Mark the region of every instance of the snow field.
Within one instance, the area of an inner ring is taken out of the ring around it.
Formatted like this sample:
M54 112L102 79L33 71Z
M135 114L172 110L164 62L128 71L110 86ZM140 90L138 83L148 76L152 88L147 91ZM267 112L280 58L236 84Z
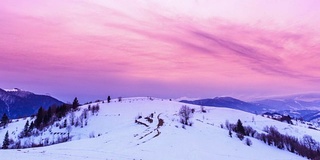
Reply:
M93 115L89 112L88 125L82 128L73 126L71 131L72 141L44 147L23 149L0 150L0 159L9 160L15 160L26 159L35 160L50 159L55 160L66 159L70 160L87 159L93 160L120 159L151 159L155 160L170 159L180 160L184 159L220 159L227 160L240 159L253 160L257 159L280 160L298 160L304 158L286 151L267 145L260 141L253 138L249 137L254 144L248 147L244 142L239 140L234 133L232 138L229 137L227 130L220 127L227 120L231 123L235 123L239 118L245 126L249 125L254 129L261 133L265 126L276 126L281 133L293 135L297 137L303 137L304 134L308 134L318 141L320 141L320 137L318 131L308 129L303 126L293 126L256 115L236 110L224 108L206 107L207 113L200 112L200 106L185 104L179 102L161 99L142 97L136 97L134 98L123 98L121 103L115 99L110 103L106 103L98 102L100 110L97 114ZM179 120L178 111L183 104L195 109L195 113L192 119L193 123L192 127L186 126L184 130ZM21 119L17 122L9 124L8 128L0 130L0 138L4 136L5 132L9 130L11 139L16 137L11 133L14 131L21 132L27 119ZM41 137L32 137L35 142L40 141L40 139L48 138L53 141L52 135L49 129L43 133ZM66 129L60 129L54 126L50 129L52 133L59 132L66 132ZM148 125L148 127L135 123L135 119L140 114L142 118L138 120ZM152 113L154 113L153 122L150 123L144 119ZM80 116L82 110L88 107L88 105L80 106L81 110L75 113L75 117ZM158 127L158 116L165 121L163 126ZM93 134L95 138L90 138Z

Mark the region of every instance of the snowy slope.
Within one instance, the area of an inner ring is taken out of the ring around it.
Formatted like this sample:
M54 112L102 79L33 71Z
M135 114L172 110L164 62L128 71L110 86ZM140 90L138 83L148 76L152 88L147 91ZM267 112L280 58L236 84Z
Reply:
M14 150L0 150L0 159L9 160L15 160L26 159L35 160L50 159L55 160L66 159L70 160L87 159L95 159L99 160L114 159L173 159L177 160L181 159L221 159L225 160L238 159L268 159L281 160L304 159L304 158L286 151L275 148L255 139L251 138L253 145L247 146L235 136L230 138L227 130L220 127L227 119L231 123L235 123L240 118L245 126L249 125L260 133L266 125L271 126L276 126L281 133L293 135L300 138L306 134L310 135L319 142L320 140L320 135L318 131L308 129L307 126L293 126L256 115L232 109L222 108L206 107L207 113L200 113L200 106L188 105L192 108L195 108L196 112L192 118L193 126L188 126L184 130L179 122L178 112L181 106L185 104L179 102L159 99L151 99L143 97L137 98L127 98L120 102L114 100L110 103L105 103L99 102L100 110L97 114L93 115L89 114L88 125L82 128L78 127L73 127L71 133L72 141L44 147ZM27 139L23 139L22 143L29 141L38 142L47 137L52 142L60 136L53 133L66 133L66 129L53 126L39 136ZM0 137L4 137L6 131L8 130L11 138L15 139L17 135L22 129L27 119L21 119L17 122L12 123L5 129L0 129ZM134 123L137 115L148 116L154 112L153 123L149 123L142 118L138 120L147 124L148 127ZM164 125L157 128L158 118L164 119ZM89 105L83 105L80 110L86 109ZM76 117L80 115L82 111L78 111L75 115Z

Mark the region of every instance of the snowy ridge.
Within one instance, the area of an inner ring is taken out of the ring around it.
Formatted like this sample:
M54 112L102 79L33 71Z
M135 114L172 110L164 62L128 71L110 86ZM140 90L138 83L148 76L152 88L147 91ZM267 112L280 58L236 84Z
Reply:
M194 124L183 129L179 119L178 113L181 106L186 104L171 100L145 97L137 97L135 98L123 98L121 102L116 99L111 100L111 104L105 101L81 106L79 111L74 113L75 117L79 117L84 109L87 109L89 105L93 106L99 104L100 108L100 112L93 114L89 113L87 124L84 128L72 126L70 136L72 141L44 147L24 149L0 150L0 155L6 159L18 160L23 159L41 160L44 159L66 159L70 160L87 159L95 159L99 160L114 159L174 159L178 160L187 159L221 159L225 160L242 159L252 160L255 159L271 159L278 160L305 159L295 154L269 146L260 141L250 137L253 144L252 146L247 146L235 136L230 138L227 130L220 127L227 120L231 123L235 123L239 118L245 126L249 125L260 133L265 126L276 126L281 133L295 136L301 138L306 134L310 135L319 142L320 136L319 131L307 129L307 126L299 125L290 125L238 110L223 108L205 107L206 113L201 112L200 106L194 105L187 105L196 110L192 120ZM66 136L66 128L60 128L53 125L45 130L40 136L21 139L22 144L32 141L37 143L47 139L49 143L56 141L61 136ZM9 125L6 129L0 129L0 137L4 137L7 130L10 134L10 138L15 139L22 130L27 120L32 121L31 118L17 120ZM56 123L63 123L66 118L69 126L70 113L67 117ZM144 117L149 117L152 113L152 123L148 122ZM164 121L163 125L159 126L160 118ZM136 120L147 125L138 124L134 121Z
M18 88L15 88L11 89L3 89L4 91L9 92L15 92L22 91L22 90Z

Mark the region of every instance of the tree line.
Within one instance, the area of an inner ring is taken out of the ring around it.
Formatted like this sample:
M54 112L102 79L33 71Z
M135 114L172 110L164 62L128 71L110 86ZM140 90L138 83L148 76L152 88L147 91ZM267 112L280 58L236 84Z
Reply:
M81 114L78 118L75 114L75 111L79 111L81 109L79 108L80 104L76 96L72 104L65 104L58 106L52 106L47 109L40 107L35 115L30 118L35 120L31 121L27 120L22 131L18 135L19 140L15 141L9 137L9 132L7 131L4 138L3 142L2 149L15 148L22 148L37 147L44 146L57 143L61 143L67 141L71 139L70 133L72 129L72 126L76 127L80 127L82 128L88 124L89 112L93 115L95 115L99 112L100 108L99 104L93 105L88 105L88 107L83 109ZM49 138L45 138L43 142L42 141L38 144L33 142L32 138L30 139L31 136L39 136L42 132L47 131L47 128L51 126L57 127L61 129L65 127L66 131L63 135L66 134L67 136L58 137L56 141L49 142ZM5 113L1 119L0 126L6 127L10 121L7 115ZM27 138L27 141L24 141L24 144L21 144L21 138ZM110 103L112 101L109 95L106 102ZM61 121L60 123L56 121Z
M239 119L236 124L230 124L227 120L225 126L226 124L227 129L229 129L229 136L233 136L232 135L231 131L237 133L237 137L242 140L245 136L250 136L257 139L262 141L267 144L271 146L274 146L280 149L286 150L293 153L297 154L303 157L307 157L309 159L320 159L320 143L318 142L309 135L304 135L302 139L299 139L293 136L281 134L277 129L275 126L267 126L262 130L266 133L259 133L251 127L249 126L243 126L241 120Z

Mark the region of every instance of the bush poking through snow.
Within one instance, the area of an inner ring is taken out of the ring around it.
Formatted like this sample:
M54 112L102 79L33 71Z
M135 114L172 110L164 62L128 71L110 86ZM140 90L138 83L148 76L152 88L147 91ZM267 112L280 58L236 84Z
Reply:
M157 127L158 128L162 126L163 126L164 122L164 120L160 118L159 119Z
M245 141L246 145L251 146L252 145L252 141L248 138L246 138Z
M89 138L95 138L95 135L93 131L89 134Z
M136 121L137 119L141 119L142 117L142 113L137 113L139 114L135 117Z
M201 106L201 111L202 113L206 113L207 112L204 107L205 106Z
M145 118L149 123L153 123L153 119L152 119L149 117L145 117Z
M238 133L236 134L238 138L242 141L244 139L244 135Z

